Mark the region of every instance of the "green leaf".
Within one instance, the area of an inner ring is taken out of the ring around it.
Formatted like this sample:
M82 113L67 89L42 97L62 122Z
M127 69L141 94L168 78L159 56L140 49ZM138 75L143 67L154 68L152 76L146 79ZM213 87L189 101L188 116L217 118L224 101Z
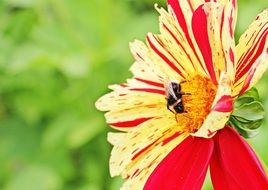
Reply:
M240 134L246 138L250 138L253 137L258 134L258 130L257 129L262 125L264 118L265 113L264 110L263 106L259 98L259 96L258 92L256 88L252 88L237 98L234 104L234 110L229 120L229 125L230 125L236 129Z
M254 98L255 100L259 100L259 95L258 90L254 87L252 87L252 88L244 93L238 97L238 99L245 98L245 97Z
M241 135L246 138L251 138L257 135L259 131L256 129L251 128L247 128L248 125L254 125L254 122L250 122L246 124L240 122L233 116L231 116L228 124L235 128L239 133Z
M238 119L237 117L233 116L233 119L237 119L235 120L239 122L239 126L242 130L243 129L251 130L259 128L262 124L263 122L263 120L249 121L246 122L238 120L242 118L240 118Z
M234 118L240 122L245 123L251 122L251 121L241 117L235 116L233 116Z
M251 121L263 119L265 114L264 109L261 103L256 101L249 103L247 103L242 105L233 111L232 115L244 118L248 120L253 120Z
M253 97L241 97L243 98L239 98L235 101L234 106L235 108L239 107L244 104L252 102L255 100Z
M234 126L235 128L239 133L241 135L246 138L252 138L259 134L259 131L257 130L244 130L238 127Z

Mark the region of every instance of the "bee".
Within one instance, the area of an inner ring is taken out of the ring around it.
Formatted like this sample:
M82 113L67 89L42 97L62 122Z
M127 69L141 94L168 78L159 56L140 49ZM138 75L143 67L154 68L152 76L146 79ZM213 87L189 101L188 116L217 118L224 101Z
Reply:
M182 91L182 89L181 84L185 82L185 81L178 83L173 81L169 81L165 86L166 94L167 105L167 109L176 114L177 113L187 113L187 111L185 111L182 99L183 94L184 95L190 95L190 93L186 93Z

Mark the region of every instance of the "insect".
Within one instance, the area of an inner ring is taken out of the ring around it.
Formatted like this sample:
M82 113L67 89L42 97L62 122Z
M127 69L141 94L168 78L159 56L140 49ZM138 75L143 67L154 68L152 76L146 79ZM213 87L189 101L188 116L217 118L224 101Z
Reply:
M185 82L184 81L180 83L174 82L173 81L169 81L165 86L166 94L167 105L167 109L174 113L186 113L186 110L185 112L183 102L182 100L182 96L185 95L190 95L190 93L188 93L182 92L181 83Z

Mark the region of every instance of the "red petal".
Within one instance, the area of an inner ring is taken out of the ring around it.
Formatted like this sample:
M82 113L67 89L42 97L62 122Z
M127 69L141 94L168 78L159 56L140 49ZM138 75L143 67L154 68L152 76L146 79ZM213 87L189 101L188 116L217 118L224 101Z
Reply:
M213 64L212 57L212 52L209 40L208 31L207 21L207 17L206 13L203 8L203 4L202 6L199 6L193 15L192 22L193 33L199 48L201 52L205 62L207 69L214 84L217 84L217 81Z
M211 176L213 184L215 190L236 189L268 189L268 179L257 157L245 140L241 138L239 134L233 129L229 127L225 127L223 130L219 131L217 135L214 136L215 148L211 159L210 166Z
M190 136L186 139L168 154L156 168L150 176L145 185L144 189L147 190L180 189L201 189L207 170L208 165L213 149L213 140L195 137Z
M214 111L223 112L231 112L233 109L233 100L232 96L226 95L225 95L221 97L215 105L212 110Z

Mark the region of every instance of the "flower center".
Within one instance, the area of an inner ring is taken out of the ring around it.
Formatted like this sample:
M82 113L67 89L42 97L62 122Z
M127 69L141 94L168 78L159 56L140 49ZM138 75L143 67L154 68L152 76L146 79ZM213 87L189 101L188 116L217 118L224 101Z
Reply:
M178 124L182 131L192 133L196 132L202 125L204 121L209 113L217 91L217 87L209 78L198 75L194 76L194 77L186 79L186 81L181 83L181 91L191 95L182 95L182 102L184 107L185 113L179 113L175 116Z

